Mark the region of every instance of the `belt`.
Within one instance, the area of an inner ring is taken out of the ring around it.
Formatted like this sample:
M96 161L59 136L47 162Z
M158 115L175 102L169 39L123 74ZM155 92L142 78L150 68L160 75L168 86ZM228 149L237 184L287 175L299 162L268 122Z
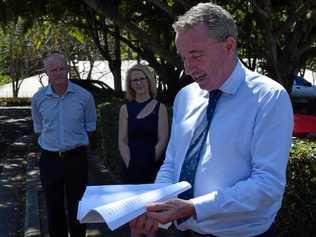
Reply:
M51 157L63 158L67 157L67 156L75 153L80 152L85 150L85 146L78 146L78 147L65 151L51 151L43 149L41 149L43 153Z

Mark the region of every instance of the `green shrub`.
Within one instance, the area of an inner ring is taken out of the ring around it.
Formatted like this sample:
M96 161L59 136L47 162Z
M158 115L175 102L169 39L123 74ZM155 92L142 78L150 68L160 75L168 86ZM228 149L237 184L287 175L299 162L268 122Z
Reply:
M278 236L316 236L316 225L315 227L316 219L316 142L307 140L305 141L296 139L291 150L287 171L287 184L282 207L277 218Z
M0 98L0 106L30 106L31 104L31 98L22 97L20 98L4 97L2 98Z
M118 127L119 111L121 106L125 101L120 101L117 100L113 102L107 102L99 105L98 108L98 130L97 128L98 134L98 146L104 161L105 165L116 178L117 183L121 183L123 176L123 169L124 165L123 161L120 156L118 146Z
M7 75L0 72L0 85L4 85L11 82L11 78Z

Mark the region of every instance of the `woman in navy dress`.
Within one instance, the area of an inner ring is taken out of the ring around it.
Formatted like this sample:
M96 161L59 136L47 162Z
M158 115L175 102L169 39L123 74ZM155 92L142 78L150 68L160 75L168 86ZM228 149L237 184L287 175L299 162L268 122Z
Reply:
M156 85L153 74L146 65L137 64L128 70L126 77L126 90L128 102L121 106L119 117L119 148L120 154L126 166L125 182L131 184L137 184L150 183L154 182L158 170L162 162L163 155L168 139L168 119L166 106L155 99L156 95ZM143 235L131 231L131 237L139 237ZM155 232L146 236L149 237L155 237Z
M128 70L126 77L126 90L128 102L121 106L119 117L119 148L120 154L126 166L126 183L135 184L150 183L154 182L156 174L162 162L163 155L168 139L168 120L166 106L155 99L156 95L156 85L153 74L146 65L137 64Z

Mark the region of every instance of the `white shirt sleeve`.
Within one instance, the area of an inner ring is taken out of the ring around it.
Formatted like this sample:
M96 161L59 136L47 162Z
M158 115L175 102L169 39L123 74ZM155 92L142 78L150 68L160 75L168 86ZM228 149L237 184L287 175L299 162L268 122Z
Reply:
M96 130L96 108L94 100L92 95L90 93L89 96L87 103L85 107L85 114L84 112L85 120L85 127L86 131L91 132Z
M286 182L286 170L291 142L291 138L293 127L293 113L289 97L285 91L281 90L268 93L258 112L253 129L253 135L251 145L251 175L247 178L236 183L232 186L223 188L192 199L197 215L197 222L201 222L207 219L213 218L213 224L218 225L220 221L226 218L233 218L241 221L246 218L251 218L252 213L260 211L270 212L271 207L271 214L280 207L283 194Z

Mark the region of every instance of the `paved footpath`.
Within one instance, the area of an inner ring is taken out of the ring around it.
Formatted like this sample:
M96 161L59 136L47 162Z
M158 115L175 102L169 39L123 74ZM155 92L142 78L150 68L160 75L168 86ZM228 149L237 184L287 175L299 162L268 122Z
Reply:
M34 145L30 108L21 107L9 108L0 107L0 237L48 237L45 204L39 178L38 166L39 154L37 147ZM96 152L89 154L89 185L112 184L116 183L110 172L104 166ZM125 226L113 232L106 228L106 224L88 224L87 237L99 237L103 236L110 237L129 237L128 227ZM159 231L158 237L170 237L174 236L173 230L163 231Z
M25 189L25 174L26 162L25 155L28 149L28 143L30 143L31 126L31 119L29 111L29 108L18 107L20 108L0 108L0 142L1 146L0 151L0 237L14 237L23 236L24 219Z

